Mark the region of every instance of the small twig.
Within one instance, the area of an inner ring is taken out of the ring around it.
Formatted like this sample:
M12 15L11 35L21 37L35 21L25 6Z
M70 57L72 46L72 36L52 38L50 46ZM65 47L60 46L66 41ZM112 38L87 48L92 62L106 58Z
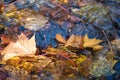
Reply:
M95 25L92 26L94 26L101 31L104 35L110 48L111 53L113 54L114 52L111 44L104 30Z
M56 54L65 58L70 61L75 68L77 68L77 64L71 59L66 55L65 55L62 53L60 53Z
M70 14L70 12L58 3L52 3L54 4L63 10L69 14Z
M112 46L104 30L102 30L103 34L104 34L109 46L112 54L114 53Z
M110 48L111 54L112 56L114 53L112 46L104 30L102 30L103 34L104 34ZM111 68L112 70L112 65L113 57L112 58L110 61ZM108 54L108 56L109 56L109 55ZM111 73L112 73L112 72L111 71Z
M41 72L46 68L52 63L54 62L52 61L50 62L44 67L37 71L40 72Z

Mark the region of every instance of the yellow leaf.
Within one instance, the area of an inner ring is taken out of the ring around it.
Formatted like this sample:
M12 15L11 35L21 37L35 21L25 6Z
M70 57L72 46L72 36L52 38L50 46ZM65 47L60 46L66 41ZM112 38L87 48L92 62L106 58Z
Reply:
M6 13L5 16L10 17L15 15L16 11L12 11L14 12Z
M86 56L82 55L80 55L80 58L76 59L77 64L78 63L81 63L85 61L87 58Z
M68 0L63 0L64 3L68 3Z
M66 43L66 41L62 36L61 34L56 34L56 40L62 43Z
M103 41L95 38L91 39L89 39L88 35L85 35L84 40L84 42L83 47L86 48L86 47L93 48L95 50L99 50L103 48L103 47L98 44L102 42Z
M93 50L99 50L103 48L103 46L98 45L94 45L96 46L93 46Z
M18 57L13 57L9 59L5 62L8 64L9 64L13 66L17 66L21 61L22 60Z
M67 5L68 1L69 0L59 0L60 3L66 3Z

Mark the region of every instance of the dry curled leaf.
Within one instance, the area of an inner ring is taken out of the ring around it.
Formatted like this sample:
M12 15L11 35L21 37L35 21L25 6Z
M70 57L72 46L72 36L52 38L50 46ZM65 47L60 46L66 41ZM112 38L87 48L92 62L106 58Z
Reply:
M34 55L36 51L36 45L35 40L35 36L34 36L30 39L28 39L24 34L20 34L22 35L18 36L18 40L15 42L10 42L10 44L0 53L5 56L2 58L6 60L12 57L17 56L30 55Z
M62 43L66 43L66 41L61 34L56 34L56 40Z

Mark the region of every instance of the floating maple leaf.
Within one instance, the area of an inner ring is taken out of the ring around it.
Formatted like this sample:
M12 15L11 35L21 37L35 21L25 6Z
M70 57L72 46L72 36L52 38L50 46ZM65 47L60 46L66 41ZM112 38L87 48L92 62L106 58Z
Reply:
M74 35L70 35L72 36L68 39L66 45L65 43L65 47L71 46L71 47L83 49L81 48L93 48L93 50L99 50L103 48L103 46L101 46L98 44L102 42L103 41L95 38L91 39L88 38L88 35L83 36L85 37Z
M34 35L31 39L28 39L24 34L20 34L22 35L18 36L18 40L15 42L10 42L10 44L0 53L5 56L2 58L6 60L12 57L17 56L30 55L34 55L36 50L35 37Z
M103 48L103 46L101 46L98 44L102 42L103 41L95 38L91 39L89 39L88 35L85 35L84 38L84 42L83 47L86 48L86 47L93 48L93 50L99 50Z
M62 43L66 43L66 41L61 34L56 34L56 40Z
M72 46L70 47L82 48L83 46L83 37L81 36L79 36L72 34L69 39L68 38L66 45L65 43L65 47Z

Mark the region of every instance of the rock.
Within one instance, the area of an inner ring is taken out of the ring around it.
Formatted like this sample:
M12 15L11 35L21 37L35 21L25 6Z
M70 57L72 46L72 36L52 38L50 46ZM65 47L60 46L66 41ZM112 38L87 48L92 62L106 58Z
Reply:
M73 11L75 14L79 14L80 17L84 20L91 23L97 27L104 30L108 31L108 32L113 30L113 28L112 21L110 19L108 13L109 15L109 10L104 6L101 4L90 4L92 5L87 5L76 11L73 10Z
M120 61L119 61L114 65L113 70L114 70L118 72L120 72Z
M100 59L96 60L95 61L92 65L90 69L90 74L96 77L99 77L103 75L107 75L112 74L111 71L112 71L111 67L111 63L106 59L101 57Z
M56 39L56 34L60 34L66 39L68 35L68 32L66 31L67 30L61 27L60 26L60 25L55 22L51 22L53 21L50 22L43 28L37 31L35 37L37 47L38 46L43 49L43 48L47 48L48 46L57 47L57 43L58 43Z

